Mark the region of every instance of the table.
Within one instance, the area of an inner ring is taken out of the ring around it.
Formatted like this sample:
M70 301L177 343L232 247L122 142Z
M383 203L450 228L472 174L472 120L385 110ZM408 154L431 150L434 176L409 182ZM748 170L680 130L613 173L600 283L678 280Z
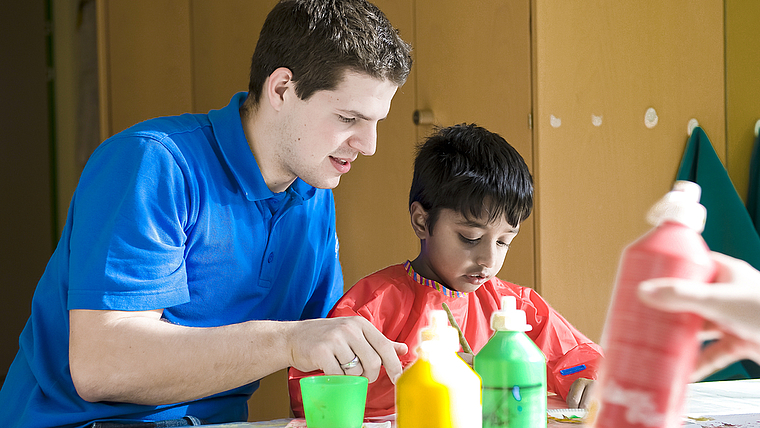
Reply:
M760 379L744 380L708 382L688 384L686 412L684 418L683 428L760 428ZM556 428L564 427L569 428L569 423L550 421L547 427ZM585 415L585 411L576 411L568 408L566 415L570 416L577 415L581 416ZM585 424L574 424L575 427L584 428ZM549 401L549 407L555 407Z
M684 427L692 428L703 427L707 428L720 427L753 428L760 428L760 379L724 381L689 384L686 417Z
M760 428L760 378L750 380L741 380L695 383L688 385L686 414L684 418L683 428ZM299 420L281 419L272 421L251 422L211 425L207 427L230 428L280 428L305 427ZM550 421L547 427L554 428L584 428L585 424ZM371 424L365 423L365 428L391 428L390 422ZM563 402L550 396L549 408L558 408ZM582 415L586 412L576 409L569 409L566 413Z

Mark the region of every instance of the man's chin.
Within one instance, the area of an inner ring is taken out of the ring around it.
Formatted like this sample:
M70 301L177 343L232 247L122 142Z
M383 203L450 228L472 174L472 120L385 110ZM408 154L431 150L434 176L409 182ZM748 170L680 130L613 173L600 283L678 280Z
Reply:
M317 180L319 181L311 180L309 181L303 180L308 184L316 188L325 189L333 189L337 187L340 182L340 176L333 178L329 179Z

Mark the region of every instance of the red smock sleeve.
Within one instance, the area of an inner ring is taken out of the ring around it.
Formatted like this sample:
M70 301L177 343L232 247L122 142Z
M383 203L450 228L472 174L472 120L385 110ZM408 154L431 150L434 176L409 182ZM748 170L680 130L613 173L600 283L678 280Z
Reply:
M596 379L599 368L603 359L603 353L601 347L593 342L580 332L555 310L537 293L529 288L523 288L521 301L523 309L526 313L528 321L533 327L527 334L543 352L547 360L547 384L548 390L556 393L565 399L573 382L579 378Z

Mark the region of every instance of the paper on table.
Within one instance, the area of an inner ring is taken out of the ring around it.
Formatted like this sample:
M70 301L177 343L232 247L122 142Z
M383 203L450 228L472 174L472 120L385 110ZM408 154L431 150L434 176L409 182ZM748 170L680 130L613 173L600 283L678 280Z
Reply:
M577 424L581 424L585 422L585 419L588 413L587 409L547 409L547 414L550 424L548 425L552 425L551 421L552 422L566 423Z
M756 413L754 414L720 415L685 418L682 428L716 428L720 427L745 428L760 428L760 414Z
M706 382L689 384L687 390L688 402L686 414L690 416L735 414L750 414L757 413L760 408L760 378L750 380Z
M553 417L560 418L564 417L567 418L573 417L582 418L586 417L588 413L588 409L547 409L548 415Z

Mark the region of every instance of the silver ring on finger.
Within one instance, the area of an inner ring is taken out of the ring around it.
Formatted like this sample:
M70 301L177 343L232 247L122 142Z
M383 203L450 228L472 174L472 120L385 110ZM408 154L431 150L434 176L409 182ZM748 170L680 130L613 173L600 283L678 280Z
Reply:
M358 356L354 355L356 356L350 361L345 363L340 364L341 369L345 372L345 371L353 368L359 365L360 361Z

